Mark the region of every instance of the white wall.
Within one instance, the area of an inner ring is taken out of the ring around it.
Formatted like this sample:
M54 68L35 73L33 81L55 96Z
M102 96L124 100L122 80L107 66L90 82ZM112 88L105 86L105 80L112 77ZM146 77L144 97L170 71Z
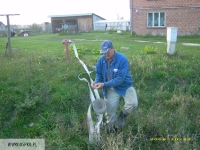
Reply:
M107 23L107 30L112 30L110 29L115 30L121 30L126 31L128 30L129 32L130 28L130 21L128 20L100 20L102 21L98 21L94 22L94 30L104 31Z

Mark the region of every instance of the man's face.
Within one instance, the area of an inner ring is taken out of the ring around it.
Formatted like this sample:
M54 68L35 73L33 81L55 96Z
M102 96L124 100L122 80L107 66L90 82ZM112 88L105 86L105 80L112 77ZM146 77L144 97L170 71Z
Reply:
M112 61L111 60L113 59L114 55L114 48L111 48L111 50L110 48L108 52L103 54L106 58L106 60Z

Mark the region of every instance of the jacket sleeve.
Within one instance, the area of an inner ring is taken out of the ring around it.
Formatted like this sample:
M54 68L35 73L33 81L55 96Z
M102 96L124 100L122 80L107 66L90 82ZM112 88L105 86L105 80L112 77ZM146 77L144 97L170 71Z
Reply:
M118 69L118 71L115 77L107 82L104 83L104 86L108 88L111 87L115 87L122 84L123 83L128 72L129 64L127 59L123 58L124 59L121 59Z

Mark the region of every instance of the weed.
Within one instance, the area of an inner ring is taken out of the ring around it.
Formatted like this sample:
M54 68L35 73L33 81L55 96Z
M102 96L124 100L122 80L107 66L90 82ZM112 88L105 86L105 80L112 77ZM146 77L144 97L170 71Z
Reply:
M146 45L142 51L144 53L151 54L155 54L157 50L158 49L151 46L147 45Z

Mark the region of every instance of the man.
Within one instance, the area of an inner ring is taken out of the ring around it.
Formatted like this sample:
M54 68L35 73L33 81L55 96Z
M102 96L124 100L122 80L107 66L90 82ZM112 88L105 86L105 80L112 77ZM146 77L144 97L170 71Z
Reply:
M118 120L118 124L121 129L125 126L125 117L129 114L135 109L136 109L138 105L138 101L136 92L132 85L133 81L133 80L128 69L129 69L129 64L128 60L125 55L115 51L112 42L108 40L104 40L106 41L103 41L100 47L101 47L100 53L104 55L102 56L101 56L97 62L96 67L96 76L95 80L91 85L92 88L98 89L102 88L103 95L107 105L107 110L106 114L108 127L111 129L115 124L116 120ZM121 97L123 97L125 103L117 119L116 112L119 104L120 98Z

